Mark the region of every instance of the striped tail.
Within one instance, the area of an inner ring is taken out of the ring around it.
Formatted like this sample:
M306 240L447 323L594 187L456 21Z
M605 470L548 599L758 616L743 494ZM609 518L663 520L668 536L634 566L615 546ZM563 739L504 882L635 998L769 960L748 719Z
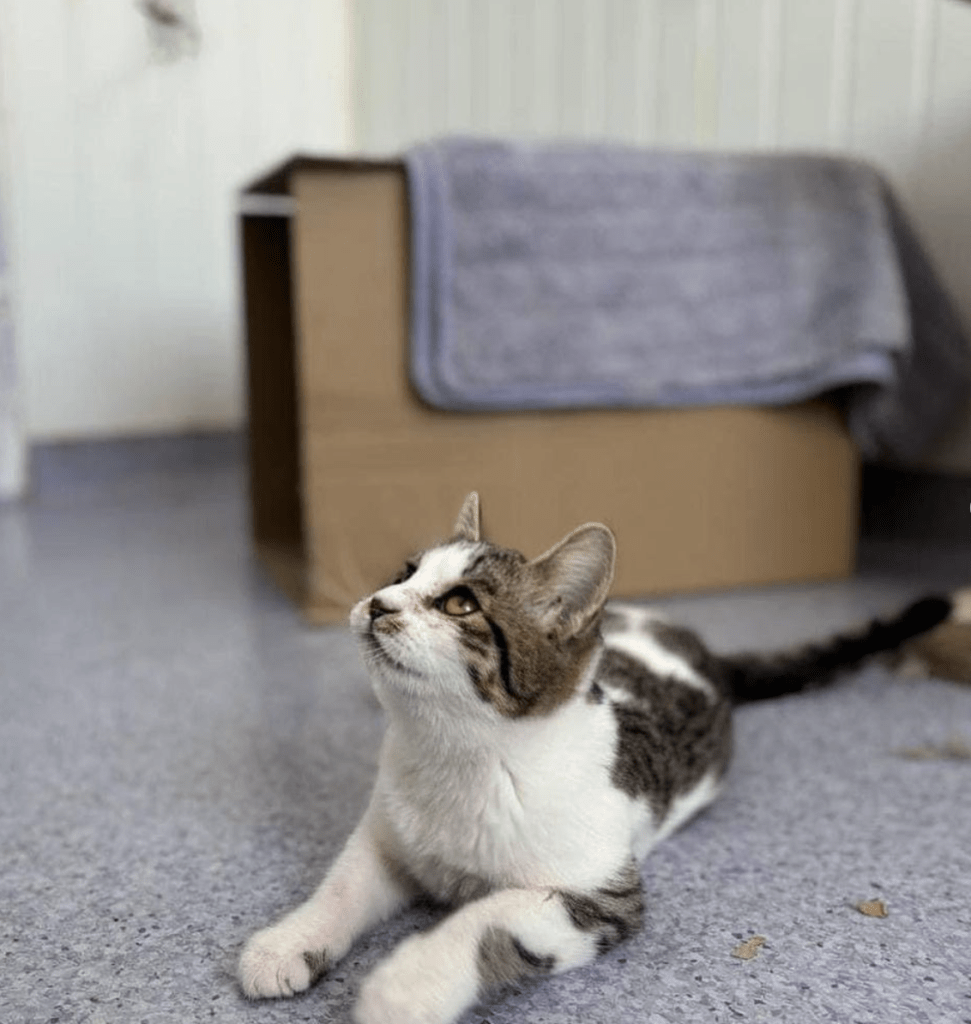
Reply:
M873 655L896 650L909 641L933 629L948 619L954 609L954 599L947 596L933 596L920 599L891 620L874 620L861 631L837 635L825 641L808 644L792 650L766 654L752 653L725 656L722 660L729 689L737 705L819 688L829 684L838 673L856 668Z

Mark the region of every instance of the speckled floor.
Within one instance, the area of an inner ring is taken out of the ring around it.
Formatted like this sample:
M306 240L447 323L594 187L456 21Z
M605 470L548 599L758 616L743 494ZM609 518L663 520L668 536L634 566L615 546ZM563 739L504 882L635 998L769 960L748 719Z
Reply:
M294 1002L246 1003L233 982L233 962L245 937L303 896L316 882L364 806L382 725L347 631L306 629L253 563L247 543L243 476L237 444L205 442L188 463L179 445L50 451L38 465L39 496L25 506L0 508L0 1015L3 1024L344 1021L362 976L395 940L431 920L416 911L358 946L332 976ZM649 913L644 933L588 969L514 992L467 1015L466 1024L762 1022L971 1022L971 761L903 758L901 750L971 738L971 691L944 682L902 683L871 667L832 691L743 709L738 716L738 753L727 792L713 808L654 854L644 867ZM971 579L971 549L869 544L856 580L679 599L664 603L724 648L782 643L849 623L922 591ZM737 960L731 950L754 934L767 940L754 960ZM887 918L863 917L854 904L875 897L886 901Z

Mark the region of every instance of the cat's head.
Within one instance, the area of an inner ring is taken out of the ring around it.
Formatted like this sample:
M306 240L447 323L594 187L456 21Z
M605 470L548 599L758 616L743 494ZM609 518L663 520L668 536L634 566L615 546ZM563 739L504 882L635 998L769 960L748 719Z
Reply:
M511 717L546 714L575 693L599 644L599 619L614 575L615 543L611 530L600 524L581 525L544 554L530 561L517 551L500 547L481 538L478 494L467 497L455 525L452 539L409 559L394 581L358 603L351 613L351 623L378 688L408 695L416 701L445 702L452 711L465 705Z

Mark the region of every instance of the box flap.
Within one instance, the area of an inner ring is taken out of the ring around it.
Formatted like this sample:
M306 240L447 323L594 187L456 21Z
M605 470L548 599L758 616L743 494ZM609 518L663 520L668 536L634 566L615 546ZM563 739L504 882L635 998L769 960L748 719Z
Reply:
M243 195L289 195L292 175L297 171L310 170L337 170L358 171L400 169L404 163L399 159L370 157L358 155L344 157L323 155L295 154L281 164L265 173L243 188Z

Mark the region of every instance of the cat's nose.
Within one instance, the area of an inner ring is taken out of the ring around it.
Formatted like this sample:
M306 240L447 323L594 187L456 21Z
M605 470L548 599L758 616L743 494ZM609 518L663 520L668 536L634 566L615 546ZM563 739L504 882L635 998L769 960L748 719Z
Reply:
M371 622L375 621L379 618L390 613L394 610L386 605L379 597L372 597L369 606L369 614Z

